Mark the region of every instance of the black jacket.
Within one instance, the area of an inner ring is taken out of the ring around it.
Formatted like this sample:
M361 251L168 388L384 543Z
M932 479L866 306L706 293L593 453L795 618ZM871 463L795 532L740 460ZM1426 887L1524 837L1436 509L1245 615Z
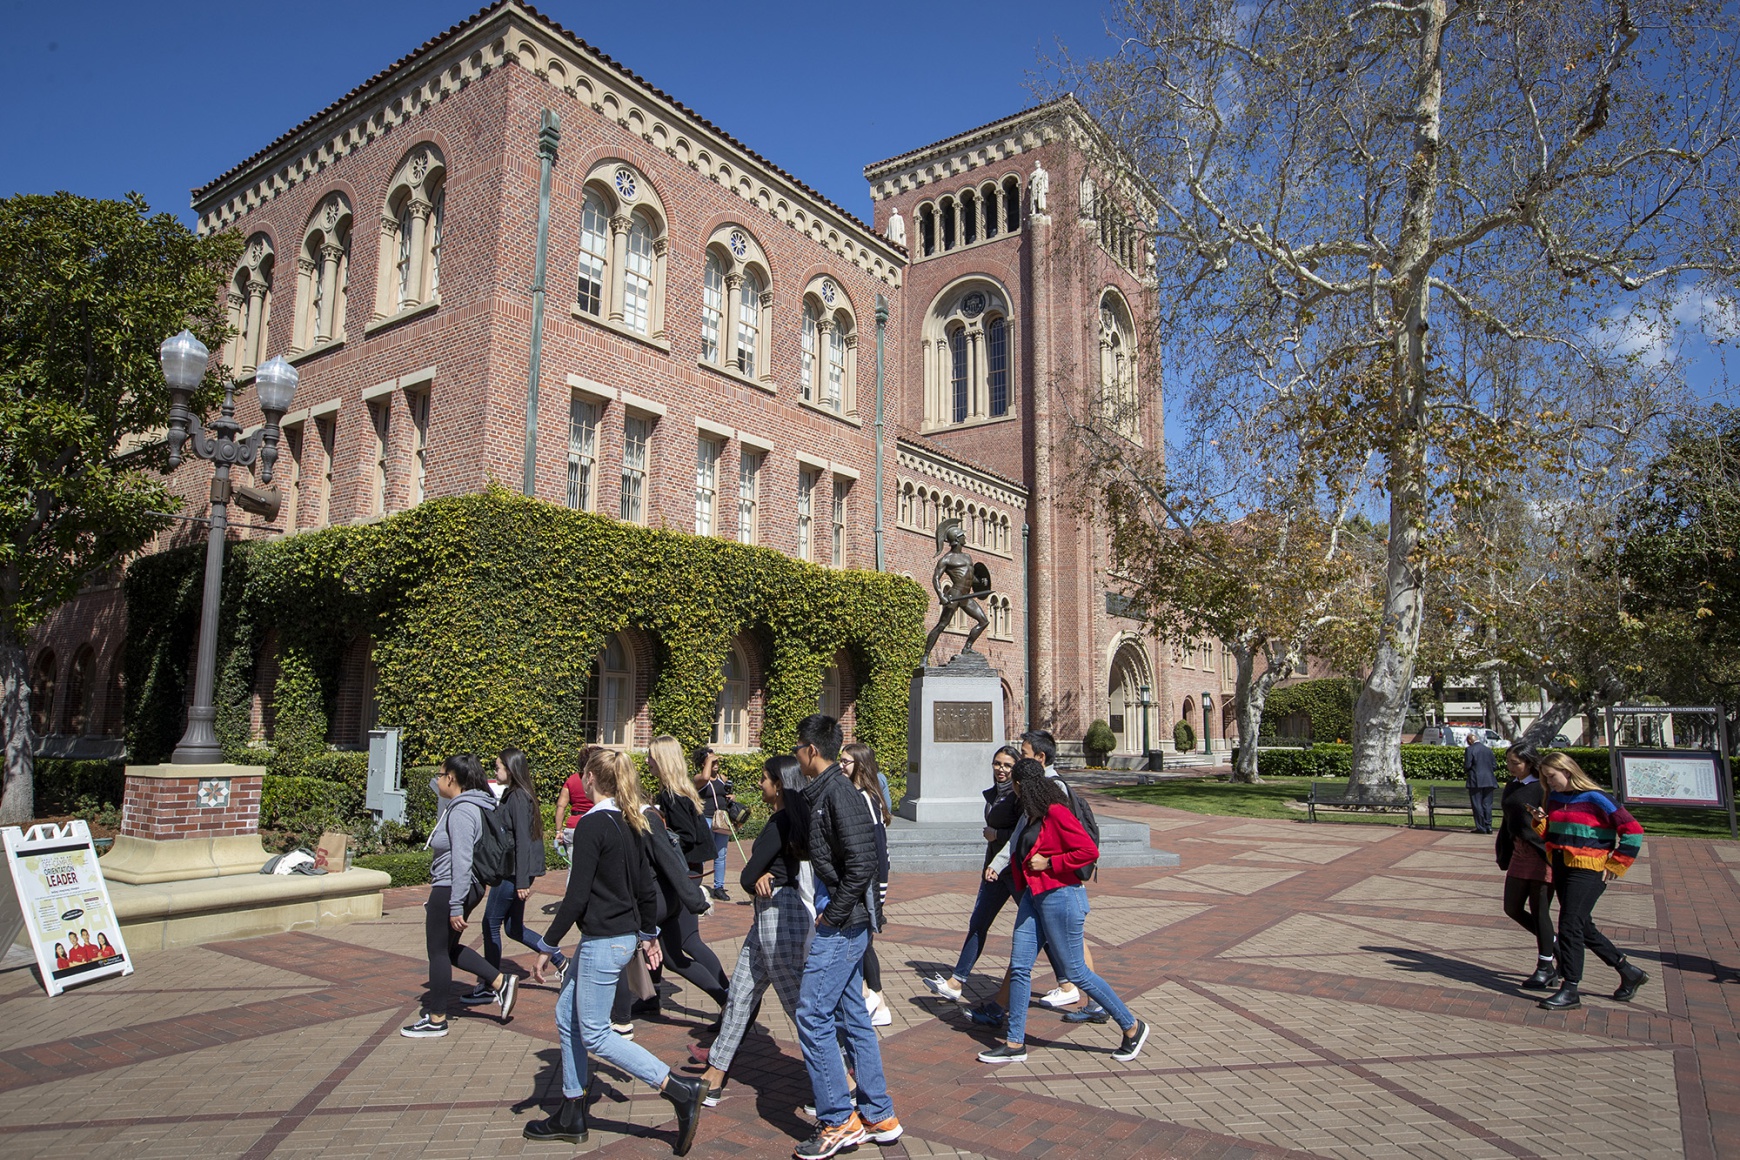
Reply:
M826 886L830 898L820 920L835 930L870 924L874 929L880 926L880 915L872 913L869 901L878 877L877 828L859 790L847 779L836 762L808 785L805 792L809 810L807 841L816 877Z
M534 879L543 876L547 871L544 842L534 834L533 811L537 807L527 795L510 788L500 799L500 807L505 809L514 848L513 879L517 890L529 889Z
M1000 793L998 787L993 786L982 792L986 802L984 811L985 827L995 831L997 837L987 842L983 868L988 868L991 862L1009 841L1022 811L1018 795L1014 792Z
M661 925L673 922L680 908L698 915L710 907L698 883L690 875L678 847L656 811L647 806L645 812L650 828L639 840L654 872L661 898L660 919Z
M634 838L633 829L619 811L594 809L584 816L575 829L567 888L544 941L556 946L577 923L583 937L604 938L636 933L649 937L658 927L660 900L643 848Z
M781 809L773 814L754 841L746 864L740 876L740 884L745 891L754 896L755 882L765 874L772 874L772 889L795 885L799 882L800 862L793 839L793 822L787 810Z
M1526 782L1513 780L1505 785L1501 799L1503 820L1500 832L1502 843L1512 845L1517 841L1523 841L1535 847L1545 860L1546 848L1542 836L1536 832L1529 811L1530 806L1541 807L1544 799L1544 789L1539 779Z
M662 814L667 828L678 840L682 849L683 859L691 868L712 859L714 855L710 824L702 820L693 800L684 795L661 789L655 797L655 804Z

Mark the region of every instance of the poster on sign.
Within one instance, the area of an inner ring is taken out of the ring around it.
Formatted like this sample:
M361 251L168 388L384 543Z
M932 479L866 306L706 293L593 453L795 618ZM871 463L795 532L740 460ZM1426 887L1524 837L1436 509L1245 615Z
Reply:
M49 996L58 995L69 986L100 978L133 973L132 967L86 822L76 819L63 826L43 823L26 832L17 827L0 828L9 873L0 888L0 931L7 956L21 935L27 939Z

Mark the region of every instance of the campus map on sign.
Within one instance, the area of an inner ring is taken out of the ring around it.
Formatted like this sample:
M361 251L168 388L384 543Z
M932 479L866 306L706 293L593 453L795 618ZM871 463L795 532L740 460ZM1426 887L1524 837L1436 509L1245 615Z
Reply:
M0 952L9 959L21 933L27 937L49 996L58 995L70 985L108 976L129 974L133 971L86 822L77 819L64 826L46 824L32 827L28 833L15 826L0 830L9 872L0 883Z
M1724 802L1716 776L1717 760L1715 754L1659 754L1621 753L1626 801L1648 804L1722 806Z

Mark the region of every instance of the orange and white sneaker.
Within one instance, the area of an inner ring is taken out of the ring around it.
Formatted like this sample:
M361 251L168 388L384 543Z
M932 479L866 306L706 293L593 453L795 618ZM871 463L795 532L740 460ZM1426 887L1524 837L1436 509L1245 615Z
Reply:
M864 1121L864 1130L869 1139L878 1144L886 1144L894 1142L903 1134L903 1127L896 1116L892 1115L884 1120L874 1122Z
M796 1149L794 1153L796 1160L826 1160L842 1150L864 1142L867 1138L864 1122L855 1110L847 1121L837 1126L820 1126L815 1134Z

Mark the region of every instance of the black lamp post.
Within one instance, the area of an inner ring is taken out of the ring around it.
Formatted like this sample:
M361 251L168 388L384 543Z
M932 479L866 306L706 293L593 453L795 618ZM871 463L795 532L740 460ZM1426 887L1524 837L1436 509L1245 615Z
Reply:
M1149 726L1150 708L1152 704L1150 687L1143 683L1139 688L1139 701L1142 712L1142 748L1145 764L1151 748Z
M201 383L209 362L209 351L186 329L162 343L160 361L172 395L167 441L171 470L182 462L184 448L216 465L210 493L210 523L197 654L194 697L184 733L172 755L172 764L213 764L222 762L222 750L215 733L214 685L219 603L228 505L233 496L245 510L274 519L280 502L276 491L230 485L230 467L260 464L260 482L271 484L279 437L279 421L293 399L299 372L279 355L256 370L255 389L265 420L263 428L247 438L240 438L243 428L234 419L235 383L227 383L220 417L207 429L187 407L188 397Z

